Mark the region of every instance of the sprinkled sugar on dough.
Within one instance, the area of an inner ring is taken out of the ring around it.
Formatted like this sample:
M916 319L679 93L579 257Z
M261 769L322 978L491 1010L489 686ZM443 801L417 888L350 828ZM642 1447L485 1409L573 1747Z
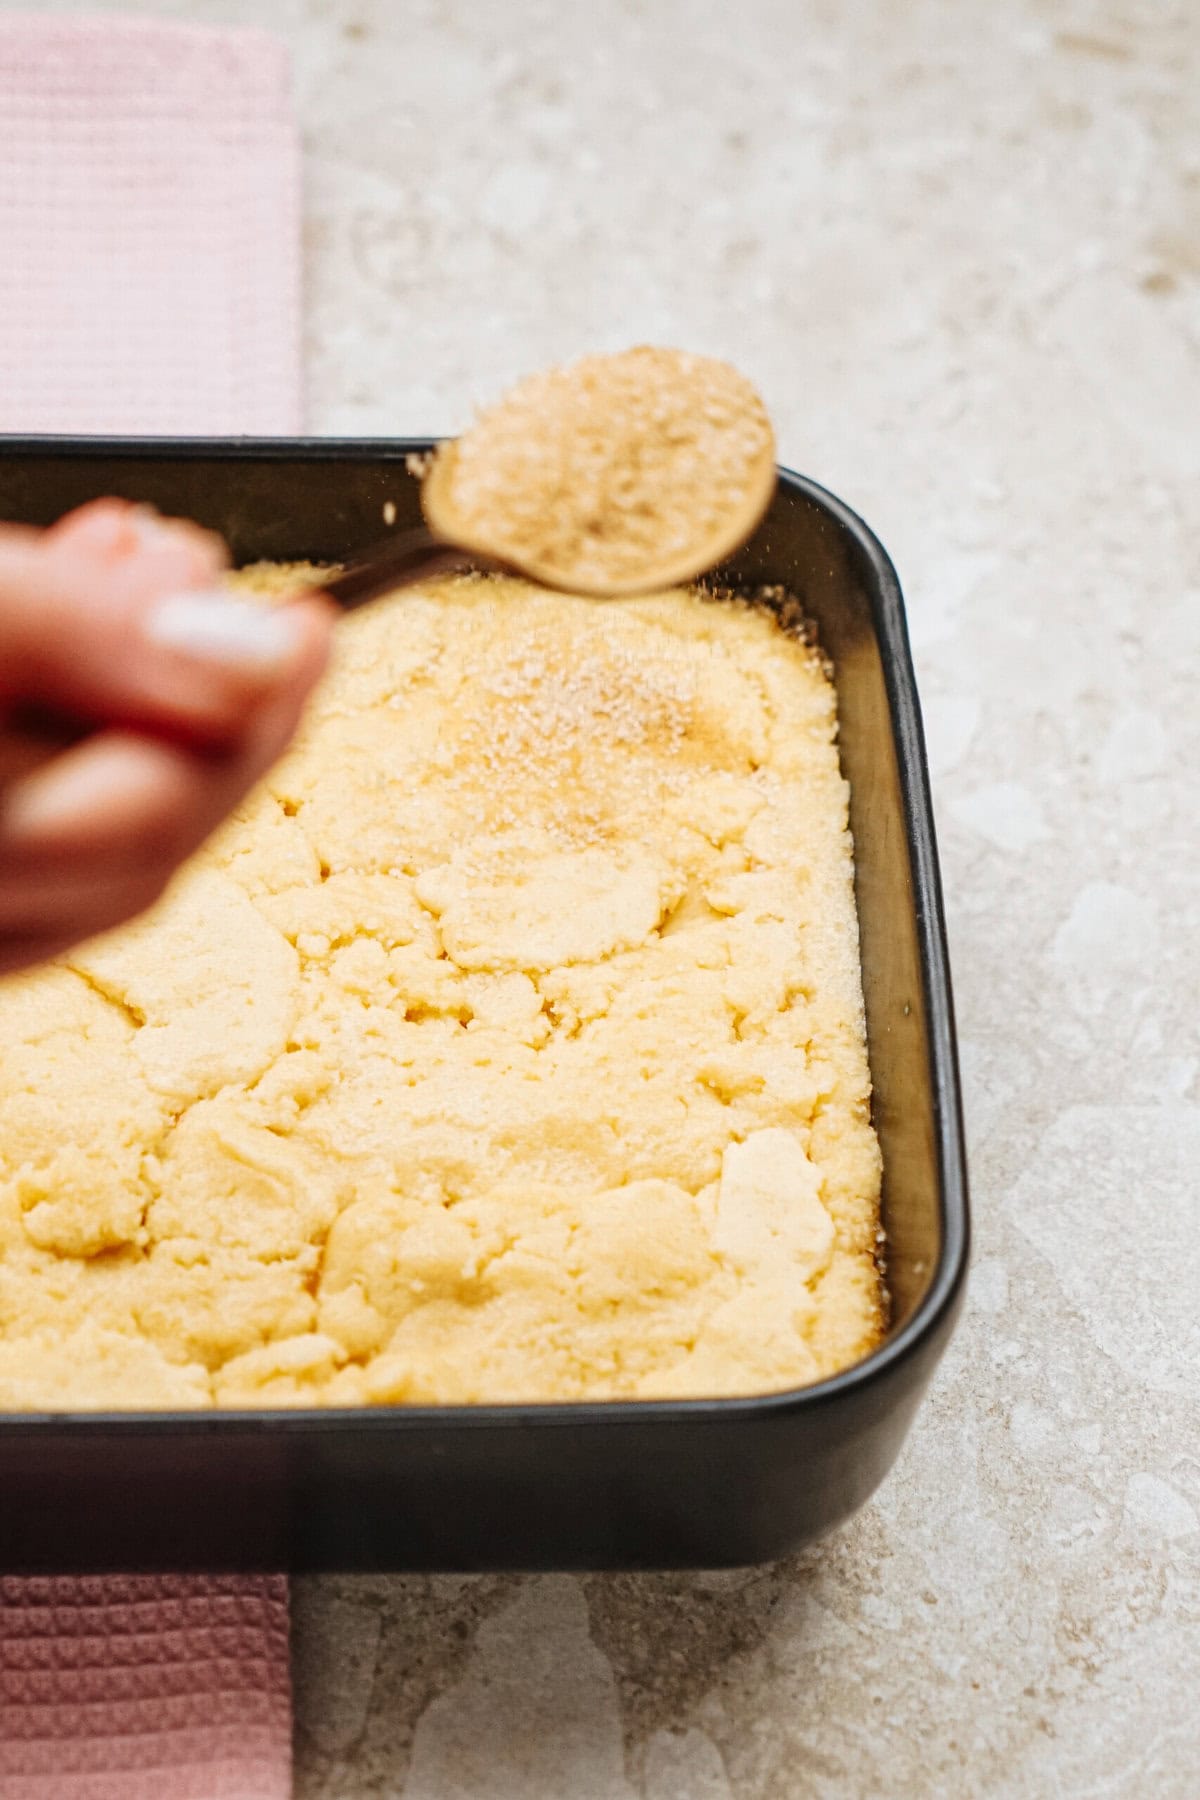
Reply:
M875 1259L880 1165L869 1110L845 788L836 765L834 692L817 656L760 610L677 592L604 606L498 579L464 577L432 584L349 617L301 741L147 919L0 988L0 1407L334 1404L722 1394L786 1388L844 1367L879 1341L883 1304ZM265 594L291 577L260 567L237 578Z

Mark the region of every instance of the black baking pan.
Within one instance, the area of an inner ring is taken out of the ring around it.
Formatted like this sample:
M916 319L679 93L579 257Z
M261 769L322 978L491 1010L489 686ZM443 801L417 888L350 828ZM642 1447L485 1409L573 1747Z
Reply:
M810 481L785 472L764 525L723 574L732 586L780 585L799 597L836 672L843 769L849 780L875 1120L882 1144L891 1332L876 1353L828 1381L768 1397L701 1401L150 1414L28 1414L0 1416L0 1570L246 1568L435 1570L717 1567L773 1560L826 1532L862 1505L892 1465L953 1326L963 1286L968 1240L967 1194L949 975L923 740L898 579L880 543L848 508ZM404 459L425 441L7 439L0 439L0 518L42 524L95 495L120 494L202 522L226 536L236 558L340 560L419 519L417 488Z

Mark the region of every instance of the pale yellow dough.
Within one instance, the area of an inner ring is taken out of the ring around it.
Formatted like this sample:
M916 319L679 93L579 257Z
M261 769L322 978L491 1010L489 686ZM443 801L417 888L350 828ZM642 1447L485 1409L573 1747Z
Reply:
M600 605L498 579L463 577L413 591L348 618L301 742L147 919L0 989L0 1408L346 1404L753 1393L803 1384L852 1362L879 1341L884 1312L877 1265L880 1158L871 1126L845 788L837 766L834 692L818 657L757 609L681 593ZM269 589L280 576L259 569L243 585Z

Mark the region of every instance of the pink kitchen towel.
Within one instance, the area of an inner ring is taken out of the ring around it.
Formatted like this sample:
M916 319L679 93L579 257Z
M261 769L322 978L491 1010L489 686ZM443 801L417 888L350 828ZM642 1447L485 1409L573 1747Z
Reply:
M283 1576L97 1576L0 1577L0 1793L4 1800L287 1800L291 1790L287 1583Z
M0 431L138 434L287 434L300 423L299 153L284 50L265 33L108 18L0 16ZM287 1800L291 1790L287 1585L284 1576L123 1575L19 1577L0 1572L0 1798L8 1800Z
M0 16L0 431L198 434L295 432L300 424L299 144L290 98L286 52L276 40L258 30L220 30L121 18Z

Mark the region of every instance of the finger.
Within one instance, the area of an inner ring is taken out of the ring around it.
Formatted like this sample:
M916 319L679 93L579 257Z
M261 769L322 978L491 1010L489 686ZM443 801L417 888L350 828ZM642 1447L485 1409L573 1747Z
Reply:
M0 857L11 878L52 884L55 877L80 864L114 873L124 870L143 875L178 865L207 836L221 816L226 795L234 791L245 754L209 756L160 740L114 730L94 735L12 788L0 805Z
M309 688L321 668L319 647L270 706L263 707L236 752L207 755L167 741L117 730L94 734L11 787L0 802L0 858L13 879L53 886L64 870L85 865L99 875L164 876L199 847L283 751L299 720Z
M9 696L31 697L92 722L111 722L210 743L227 743L241 736L248 711L282 688L327 647L334 609L315 597L274 608L244 601L224 590L195 588L198 571L211 578L214 554L187 541L176 542L173 527L164 543L111 559L95 556L65 531L57 540L19 532L0 534L0 683Z
M25 786L36 789L18 809L10 803L0 817L0 862L6 877L0 888L0 973L13 971L62 954L77 944L129 922L155 904L175 870L210 834L255 778L248 754L216 759L153 739L124 738L115 733L98 735L57 761L70 766L41 772Z
M61 933L72 943L126 921L149 909L160 897L170 872L164 868L135 871L111 865L106 859L95 868L90 861L52 872L8 877L0 885L0 936L38 936Z
M228 566L228 550L222 539L189 521L165 518L150 506L112 498L93 501L64 515L42 535L42 546L57 554L68 552L111 568L119 567L125 581L151 592L159 580L184 587L212 585Z
M187 549L193 559L199 580L216 574L229 565L228 548L221 537L188 520L164 516L150 505L114 498L103 498L87 503L63 515L43 533L45 541L52 545L69 544L94 556L114 561L131 558L140 552L170 544Z

